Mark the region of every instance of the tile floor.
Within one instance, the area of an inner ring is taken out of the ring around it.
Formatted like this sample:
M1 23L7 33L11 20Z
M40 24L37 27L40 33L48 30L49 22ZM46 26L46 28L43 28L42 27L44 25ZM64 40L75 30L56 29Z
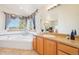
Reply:
M35 51L31 50L24 50L12 48L0 48L0 55L38 55Z

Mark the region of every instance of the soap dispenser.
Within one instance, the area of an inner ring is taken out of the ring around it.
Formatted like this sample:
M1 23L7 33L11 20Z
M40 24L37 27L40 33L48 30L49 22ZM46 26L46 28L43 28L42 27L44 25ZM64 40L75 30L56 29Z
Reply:
M75 35L72 29L71 34L71 38L70 36L71 40L75 40Z

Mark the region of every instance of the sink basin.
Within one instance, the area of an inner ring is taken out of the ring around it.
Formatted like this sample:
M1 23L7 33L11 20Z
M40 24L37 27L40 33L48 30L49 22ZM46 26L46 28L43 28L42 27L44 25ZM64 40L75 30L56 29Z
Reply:
M56 36L55 35L45 34L42 36L50 38L55 38Z

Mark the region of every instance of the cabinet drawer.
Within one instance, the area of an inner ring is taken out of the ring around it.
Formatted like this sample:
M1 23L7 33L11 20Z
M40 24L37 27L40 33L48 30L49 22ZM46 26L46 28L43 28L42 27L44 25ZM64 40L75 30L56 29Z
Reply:
M59 50L57 52L58 55L69 55Z
M58 43L58 49L63 51L69 54L76 55L78 55L78 50L79 49L75 48L62 44Z

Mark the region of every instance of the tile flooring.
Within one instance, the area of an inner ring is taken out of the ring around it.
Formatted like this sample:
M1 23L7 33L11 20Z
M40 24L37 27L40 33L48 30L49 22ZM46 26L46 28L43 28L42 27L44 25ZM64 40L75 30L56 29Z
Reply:
M0 48L0 55L38 55L35 51L31 50L24 50L12 48Z

